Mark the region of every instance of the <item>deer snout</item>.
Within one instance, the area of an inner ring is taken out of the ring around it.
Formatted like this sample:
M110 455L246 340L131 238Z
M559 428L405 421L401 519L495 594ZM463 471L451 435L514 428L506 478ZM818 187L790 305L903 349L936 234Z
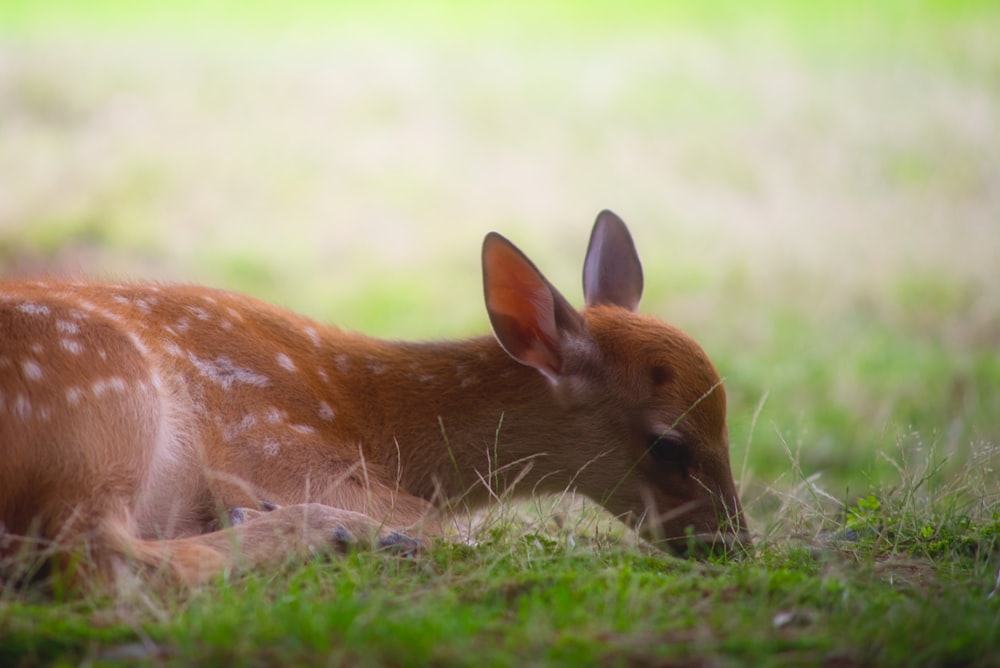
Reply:
M712 558L732 559L747 555L752 541L748 531L743 530L736 532L720 532L701 534L692 533L682 537L663 540L654 543L657 547L666 551L677 557L704 560Z
M706 512L707 501L691 501L660 516L658 521L649 521L655 517L648 512L639 527L640 535L656 547L678 557L703 560L716 557L725 558L735 558L747 554L752 542L739 501L735 499L735 508L720 507L716 496L716 504L711 505L713 510Z

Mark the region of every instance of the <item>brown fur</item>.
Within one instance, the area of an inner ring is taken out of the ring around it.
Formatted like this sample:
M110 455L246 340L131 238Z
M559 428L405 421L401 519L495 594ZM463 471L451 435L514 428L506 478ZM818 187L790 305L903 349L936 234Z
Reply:
M677 329L632 311L641 290L641 271L625 227L607 211L599 217L588 258L588 309L573 311L521 253L498 235L489 236L483 250L487 308L498 337L429 344L384 342L322 325L244 296L197 287L47 281L6 284L0 288L0 516L7 538L29 536L61 555L83 550L84 575L113 578L118 563L133 559L184 583L197 583L237 565L260 566L336 547L350 539L399 542L398 530L416 537L447 534L446 510L456 503L479 506L517 481L516 493L558 492L574 486L665 547L683 546L689 534L733 543L746 529L730 470L725 417L725 396L718 375L700 347ZM669 430L684 441L691 460L677 463L648 454L655 430ZM243 524L211 531L232 508L272 508L245 512ZM621 279L613 268L623 262L632 268Z

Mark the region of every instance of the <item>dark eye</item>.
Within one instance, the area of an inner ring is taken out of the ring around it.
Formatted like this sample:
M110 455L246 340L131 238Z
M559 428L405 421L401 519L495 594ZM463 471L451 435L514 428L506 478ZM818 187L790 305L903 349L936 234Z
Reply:
M667 366L653 366L650 371L651 378L655 386L661 386L672 381L674 374L674 370Z
M648 451L654 459L658 462L686 470L691 462L691 453L680 433L669 431L662 434L657 434L650 437Z

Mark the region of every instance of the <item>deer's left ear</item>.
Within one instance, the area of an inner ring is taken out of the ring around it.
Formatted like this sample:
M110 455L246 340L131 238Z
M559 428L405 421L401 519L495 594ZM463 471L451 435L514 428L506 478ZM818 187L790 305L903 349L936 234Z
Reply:
M641 299L643 287L643 277L641 265L633 240L623 221L611 211L605 209L597 216L591 236L584 264L583 279L586 306L613 305L635 311Z

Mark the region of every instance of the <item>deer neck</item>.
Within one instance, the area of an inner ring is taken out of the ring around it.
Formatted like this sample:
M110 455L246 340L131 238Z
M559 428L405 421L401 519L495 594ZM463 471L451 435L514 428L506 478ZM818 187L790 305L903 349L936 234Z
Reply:
M402 487L410 493L440 503L462 499L475 505L488 501L492 493L505 492L516 479L525 491L552 472L546 469L545 444L555 437L552 419L544 421L535 416L552 415L560 410L549 383L538 372L511 359L490 336L463 341L425 344L393 343L370 340L361 358L352 361L362 372L367 391L364 410L368 433L362 438L367 456L397 475Z

